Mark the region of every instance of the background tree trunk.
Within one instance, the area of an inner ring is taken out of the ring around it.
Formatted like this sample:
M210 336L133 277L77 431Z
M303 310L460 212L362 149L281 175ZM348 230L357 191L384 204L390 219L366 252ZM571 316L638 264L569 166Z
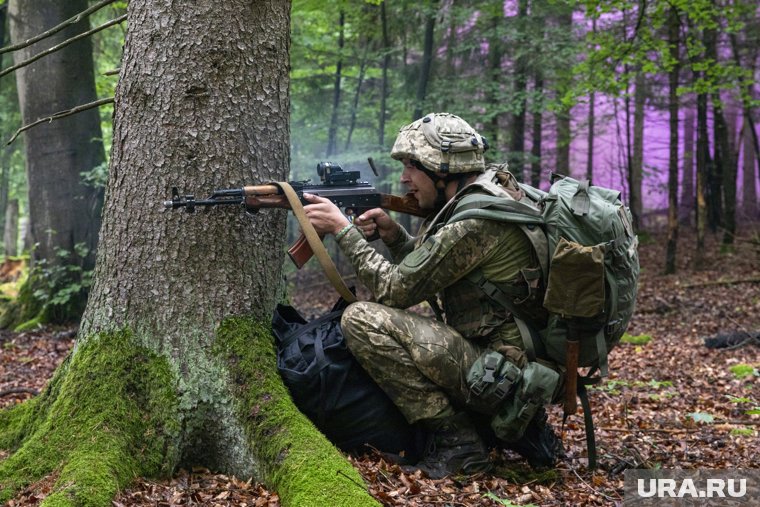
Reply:
M518 53L515 63L514 78L514 98L517 110L513 113L510 137L510 150L509 157L512 172L520 182L524 181L525 159L525 138L527 101L526 97L528 65L527 61L528 39L527 30L528 6L528 0L518 0L517 24L518 40L517 49Z
M629 186L630 202L630 207L634 221L635 227L638 229L642 227L641 219L643 212L642 190L643 172L644 121L644 111L646 99L645 77L644 72L640 71L636 74L634 97L633 151L632 156Z
M17 248L18 237L19 203L17 199L13 199L7 202L4 219L4 228L3 241L6 257L13 257L18 255L18 246Z
M697 143L696 147L697 203L696 215L697 231L697 243L695 253L695 269L704 269L705 236L708 223L708 213L709 171L710 159L707 120L707 95L701 92L697 97Z
M534 80L534 93L538 103L533 105L532 147L531 148L532 161L531 166L531 185L535 187L539 187L541 181L542 171L542 166L541 162L542 152L543 120L542 102L541 98L543 93L543 79L541 69L536 69Z
M339 28L338 51L338 57L335 74L333 90L333 99L330 124L328 134L328 144L326 154L328 158L337 153L337 143L338 115L340 103L342 73L344 40L345 20L345 13L342 9L339 14Z
M721 176L721 180L723 206L722 221L723 229L722 248L729 248L733 243L736 230L736 175L737 169L729 137L729 128L727 124L721 99L717 92L712 96L715 141L716 163L720 160L720 168L718 172Z
M665 274L672 274L676 272L676 258L679 220L678 222L678 172L679 166L678 162L679 148L679 101L677 93L680 67L679 60L679 17L676 7L671 7L668 23L668 39L670 55L673 66L669 73L669 97L668 101L670 133L669 150L668 193L668 239L666 257Z
M33 256L34 260L45 259L48 264L60 264L61 258L55 254L58 249L73 251L76 244L83 243L90 252L83 266L90 269L94 263L102 200L102 191L83 185L80 174L104 163L101 128L97 108L69 117L42 125L25 132L26 168L29 191L29 216L33 241L37 244ZM86 38L16 71L16 77L23 122L27 124L62 110L94 101L96 97L94 80L91 39ZM88 8L88 0L12 0L9 4L10 29L12 42L19 42L32 37ZM18 62L88 29L87 19L35 44L14 53L14 61Z
M435 27L438 1L429 2L425 24L424 35L423 53L419 71L415 101L415 108L412 116L412 121L421 118L424 113L424 106L428 84L431 78L431 72L433 59Z
M755 128L745 114L744 121L743 150L743 210L745 217L752 220L757 218L759 209L757 200L756 185L756 175L757 159L755 154L753 138L752 134L750 130Z
M685 111L684 124L684 143L682 173L682 179L680 203L680 218L681 222L688 225L692 224L692 216L695 208L694 191L694 146L695 124L695 115L693 109L690 108Z

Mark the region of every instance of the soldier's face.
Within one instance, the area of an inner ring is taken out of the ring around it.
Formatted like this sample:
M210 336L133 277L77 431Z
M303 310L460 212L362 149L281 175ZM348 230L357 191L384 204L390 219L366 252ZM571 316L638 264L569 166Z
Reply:
M419 207L423 209L433 209L437 198L437 190L432 180L427 175L412 164L410 159L401 159L404 166L400 181L406 186L408 190L415 198L418 202Z

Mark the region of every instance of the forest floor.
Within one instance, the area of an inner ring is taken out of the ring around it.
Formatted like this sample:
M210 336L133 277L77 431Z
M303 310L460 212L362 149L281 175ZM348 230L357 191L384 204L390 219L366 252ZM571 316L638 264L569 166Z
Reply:
M691 268L695 249L695 238L686 231L679 242L678 274L664 276L665 236L657 234L641 242L640 251L642 270L637 310L628 333L644 337L641 344L621 344L610 355L610 377L590 392L596 430L599 469L589 471L582 415L571 416L563 434L566 456L554 473L542 476L532 473L520 457L507 451L492 451L497 470L492 474L434 481L406 473L374 456L351 459L366 481L370 492L385 506L620 505L623 493L623 470L631 468L739 469L760 467L760 372L760 246L746 241L737 241L735 254L719 254L718 237L709 237L705 250L707 270L696 271ZM250 482L197 469L181 472L169 481L139 479L114 500L113 506L169 506L174 505L279 506L278 495ZM46 329L33 332L0 334L0 407L23 401L42 388L74 343L74 331ZM323 313L325 285L296 284L302 288L294 303L305 315ZM8 504L14 507L38 504L51 486L43 481L26 490ZM744 345L718 349L705 348L703 339L729 333ZM562 417L560 407L551 407L550 418L559 432ZM322 301L323 308L308 301Z

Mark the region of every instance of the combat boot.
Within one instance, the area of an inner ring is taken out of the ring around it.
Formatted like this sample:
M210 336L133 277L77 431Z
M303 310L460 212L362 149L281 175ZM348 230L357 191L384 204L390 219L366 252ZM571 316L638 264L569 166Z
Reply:
M488 457L488 451L466 413L462 412L456 415L438 420L427 420L425 425L430 432L424 456L414 467L406 467L412 470L416 468L422 470L432 479L439 479L451 474L472 474L489 471L492 467Z
M544 407L540 407L534 417L529 423L522 437L514 442L501 441L502 446L516 452L526 459L531 467L535 469L542 469L554 467L558 459L564 457L564 449L560 440L549 423Z

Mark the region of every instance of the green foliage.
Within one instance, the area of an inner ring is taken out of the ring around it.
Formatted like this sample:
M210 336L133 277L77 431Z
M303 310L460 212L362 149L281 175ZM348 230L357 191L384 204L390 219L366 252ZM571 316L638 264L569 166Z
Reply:
M714 422L714 416L708 413L698 412L693 412L688 414L688 418L689 417L696 423L701 423L710 424Z
M730 434L734 436L753 436L755 432L754 429L750 428L735 428L731 430Z
M626 333L620 338L620 343L630 344L637 345L645 345L649 343L652 339L652 335L643 334L634 336Z
M746 364L738 364L730 367L729 369L734 375L738 379L742 379L746 377L755 376L760 376L760 373L757 368L752 365Z
M53 322L62 322L79 315L83 310L93 279L93 269L84 269L85 260L91 253L84 243L79 243L74 246L73 252L57 247L55 262L51 262L46 259L39 260L33 269L31 276L39 281L33 293L33 297L42 304L46 321Z
M97 188L105 188L108 180L108 162L104 162L94 167L89 171L81 172L80 174L82 181L85 185Z
M490 492L488 492L482 495L485 498L492 500L498 504L507 507L518 507L518 505L521 505L525 507L537 507L533 504L515 504L508 499L503 499Z

